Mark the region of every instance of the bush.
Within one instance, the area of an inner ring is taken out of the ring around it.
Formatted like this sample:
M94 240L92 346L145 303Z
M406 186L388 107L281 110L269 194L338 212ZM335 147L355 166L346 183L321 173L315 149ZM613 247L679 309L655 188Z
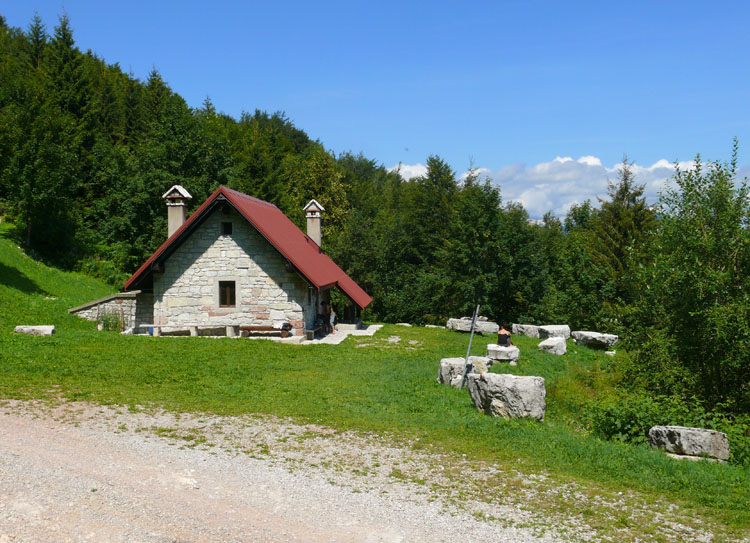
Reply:
M667 392L685 397L698 396L702 403L715 409L721 405L737 414L747 413L750 408L750 330L747 326L750 316L750 189L747 180L736 180L737 144L729 164L714 162L704 163L696 156L694 169L684 170L676 169L674 181L661 196L659 228L651 240L652 261L636 270L639 297L629 311L631 322L630 344L635 364L624 371L628 382L657 394Z
M618 394L589 401L585 406L583 418L583 425L599 438L644 445L648 440L648 432L651 427L657 425L675 425L711 429L726 433L729 440L731 452L730 462L739 465L750 466L750 415L731 416L720 410L706 411L694 397L692 403L684 401L677 397L656 396L651 397L634 394Z
M106 331L115 331L119 332L123 330L124 326L124 320L121 314L116 311L105 311L99 315L97 322L99 329Z

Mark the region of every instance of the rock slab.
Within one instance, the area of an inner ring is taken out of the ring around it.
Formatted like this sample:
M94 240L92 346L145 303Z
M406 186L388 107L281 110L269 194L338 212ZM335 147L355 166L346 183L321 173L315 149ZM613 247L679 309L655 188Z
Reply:
M674 455L693 457L709 457L724 461L729 460L730 450L727 434L720 432L706 429L676 426L654 426L649 431L648 436L651 447L661 449Z
M520 350L515 346L502 346L495 344L488 344L487 347L486 357L498 361L507 361L514 363L518 361L520 357Z
M571 336L571 331L569 325L546 325L539 327L539 338L546 339L552 337L561 337L567 339Z
M446 328L463 332L471 332L471 326L472 318L468 317L464 317L459 319L452 318L447 321ZM499 325L494 322L478 319L475 325L475 332L483 334L497 334L499 330Z
M605 334L597 332L587 331L573 331L571 335L577 344L593 348L606 349L613 346L618 342L619 338L617 335L611 334Z
M551 337L540 342L537 348L541 351L545 351L552 354L557 355L562 355L566 354L567 350L566 340L561 337Z
M539 326L527 324L512 324L512 333L515 334L524 335L528 337L539 338Z
M14 333L22 333L34 336L52 336L55 332L55 325L37 325L33 326L29 325L19 325L14 328Z
M506 418L532 418L543 422L546 406L545 398L546 394L544 378L533 376L516 376L508 374L502 374L485 373L467 375L469 393L477 410L488 415Z

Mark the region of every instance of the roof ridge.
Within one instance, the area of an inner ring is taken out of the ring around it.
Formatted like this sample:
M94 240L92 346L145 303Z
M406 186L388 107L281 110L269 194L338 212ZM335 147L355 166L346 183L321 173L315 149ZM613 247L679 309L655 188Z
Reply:
M265 204L263 205L269 206L273 208L278 209L273 203L257 198L222 185L220 188L228 192L232 193L232 195L237 197L251 200L260 204Z

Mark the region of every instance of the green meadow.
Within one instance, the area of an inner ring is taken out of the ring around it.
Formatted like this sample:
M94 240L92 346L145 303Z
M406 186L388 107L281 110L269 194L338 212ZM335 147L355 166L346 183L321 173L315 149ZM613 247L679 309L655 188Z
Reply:
M6 237L0 237L0 398L49 399L59 398L131 406L157 407L178 412L206 412L225 415L263 413L350 430L381 434L401 443L419 442L450 454L457 454L531 473L542 471L560 484L573 482L605 492L639 493L648 502L671 501L733 538L750 532L750 469L742 465L675 461L646 446L596 439L581 422L586 399L609 387L606 369L614 361L602 352L579 347L569 341L567 355L560 357L538 352L536 339L515 337L523 355L518 366L501 371L545 377L547 386L547 415L544 423L496 420L476 412L467 393L435 383L440 358L465 355L469 336L440 329L386 325L375 336L350 338L340 345L291 346L265 341L179 337L161 338L137 337L97 331L95 324L67 314L68 308L111 293L111 288L86 276L50 268L26 255ZM54 324L58 330L53 337L31 337L12 333L16 324ZM475 337L471 354L482 355L493 337ZM399 343L387 342L388 336L400 336Z

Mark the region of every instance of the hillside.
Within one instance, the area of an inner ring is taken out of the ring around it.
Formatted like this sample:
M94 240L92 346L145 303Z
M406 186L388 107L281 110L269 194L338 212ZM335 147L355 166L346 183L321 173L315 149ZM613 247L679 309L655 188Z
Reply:
M113 287L80 273L62 271L30 257L7 236L12 230L12 225L4 223L0 225L0 314L0 333L7 334L18 324L55 324L64 336L71 331L91 330L94 325L68 314L67 309L88 301L114 293Z

